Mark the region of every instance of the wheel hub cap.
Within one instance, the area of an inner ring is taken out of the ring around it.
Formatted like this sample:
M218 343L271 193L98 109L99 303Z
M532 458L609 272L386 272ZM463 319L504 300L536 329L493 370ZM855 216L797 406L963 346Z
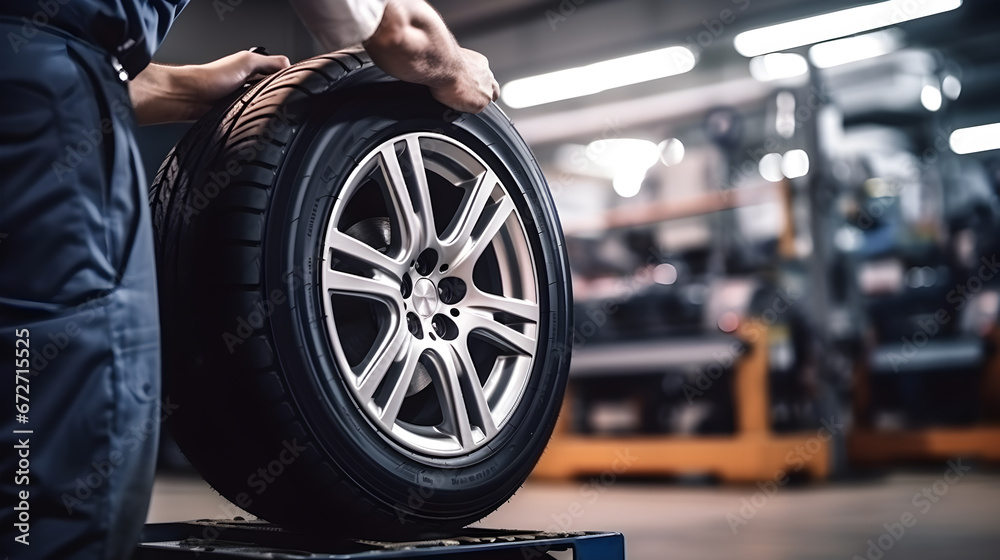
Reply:
M432 316L437 309L439 302L436 288L432 281L425 278L420 278L414 285L412 297L411 299L415 310L421 317L426 318Z

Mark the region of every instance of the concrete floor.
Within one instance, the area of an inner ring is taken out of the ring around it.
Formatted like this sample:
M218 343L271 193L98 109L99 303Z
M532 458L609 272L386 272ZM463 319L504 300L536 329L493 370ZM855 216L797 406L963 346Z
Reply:
M833 559L908 560L961 558L967 560L1000 558L1000 473L974 466L959 478L944 464L939 469L891 474L860 482L763 488L753 486L687 485L666 482L584 481L558 484L530 482L509 502L481 523L487 527L562 530L611 530L625 533L629 560L718 559L727 558L781 560ZM241 513L197 478L162 477L157 482L149 515L149 522L230 517Z

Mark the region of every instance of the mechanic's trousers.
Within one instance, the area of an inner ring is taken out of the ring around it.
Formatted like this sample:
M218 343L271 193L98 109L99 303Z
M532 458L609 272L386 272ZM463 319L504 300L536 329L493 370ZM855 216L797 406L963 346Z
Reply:
M133 135L134 118L126 86L117 77L107 53L58 31L40 29L25 42L7 42L11 32L23 36L23 21L0 17L0 404L0 559L124 559L130 556L146 516L152 486L160 419L170 411L160 403L160 350L152 234L144 180Z

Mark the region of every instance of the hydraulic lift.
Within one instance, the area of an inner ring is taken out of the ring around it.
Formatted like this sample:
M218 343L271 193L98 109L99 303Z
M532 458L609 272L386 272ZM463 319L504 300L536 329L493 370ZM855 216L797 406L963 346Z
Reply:
M829 443L818 438L816 430L784 434L776 434L769 428L767 326L756 321L752 326L760 341L756 344L747 343L748 349L735 365L734 399L737 412L736 433L726 436L705 436L696 438L670 435L621 436L615 437L580 435L571 432L569 424L573 411L566 403L546 452L532 473L536 478L561 479L597 474L612 468L617 456L625 450L636 457L635 464L628 467L629 473L657 476L709 473L727 481L741 482L766 481L791 468L788 457L797 454L802 463L795 469L820 481L828 476L832 450ZM580 377L595 372L639 370L677 365L725 354L732 345L735 337L720 341L698 340L634 343L614 349L576 351L571 376Z
M145 526L140 543L131 560L158 560L191 558L222 559L289 559L334 560L417 558L448 558L458 560L625 560L624 537L617 532L563 532L559 533L467 528L458 533L427 535L422 539L407 541L377 541L289 531L262 521L237 520L202 520L178 523L149 524Z

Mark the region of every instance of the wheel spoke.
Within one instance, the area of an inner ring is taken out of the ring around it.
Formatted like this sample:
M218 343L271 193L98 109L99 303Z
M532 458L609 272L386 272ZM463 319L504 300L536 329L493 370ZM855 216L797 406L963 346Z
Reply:
M463 366L453 354L446 356L439 356L437 360L439 367L442 371L438 372L442 387L441 393L442 397L441 407L447 427L457 439L463 450L474 446L472 431L468 408L461 378L465 374L462 370Z
M403 173L397 154L393 145L389 144L380 151L382 166L384 171L388 197L397 217L400 243L406 257L410 258L419 251L418 247L423 237L421 221L413 206L409 188Z
M534 355L536 343L534 339L496 320L489 316L471 312L466 312L455 322L460 322L460 328L465 332L476 332L502 349L506 350L510 353L530 356Z
M465 398L466 409L469 413L470 419L478 425L487 438L491 438L498 431L481 383L467 346L464 342L452 345L453 355L460 373L462 391Z
M514 210L514 205L509 196L505 196L494 204L484 209L483 215L487 217L486 223L483 227L474 229L470 238L464 245L459 254L454 260L453 268L473 267L486 248L501 229L508 218Z
M410 338L407 332L403 321L397 319L391 330L376 350L375 354L367 361L359 375L359 384L358 389L363 398L371 399L393 364L397 362L401 350Z
M489 313L503 313L513 318L519 318L530 323L537 323L539 319L539 308L537 303L525 300L494 295L482 291L477 288L473 287L462 302L463 306L479 309Z
M393 368L397 373L389 397L380 414L380 419L386 426L392 426L395 422L398 415L422 352L422 348L412 339L406 338L410 340L404 355L404 359L397 363L399 367Z
M436 245L437 235L433 209L421 148L417 137L409 137L406 141L409 171L413 178L410 189L413 198L416 202L416 217L420 221L421 233L420 237L424 247Z
M364 265L368 269L385 271L397 279L401 276L404 267L403 263L395 261L383 253L359 240L336 229L331 228L327 233L325 245L332 250L327 256L332 259L334 265L341 258Z
M402 307L402 299L399 285L397 281L383 274L376 273L376 277L370 278L335 270L325 269L324 274L325 284L329 292L351 296L363 297L382 301L388 304L393 311Z
M465 200L464 204L459 208L456 221L446 234L447 241L445 245L446 254L445 259L450 260L457 258L462 250L468 243L473 234L474 229L488 204L499 179L492 171L488 170L479 176Z

